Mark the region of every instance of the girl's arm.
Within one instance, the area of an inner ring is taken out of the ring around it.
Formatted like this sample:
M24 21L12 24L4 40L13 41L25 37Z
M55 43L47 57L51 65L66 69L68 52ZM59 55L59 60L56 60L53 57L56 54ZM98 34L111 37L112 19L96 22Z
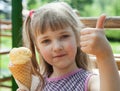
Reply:
M89 87L90 91L120 91L120 80L118 72L118 69L115 62L112 50L107 39L106 38L104 32L104 22L106 17L107 16L104 15L100 16L100 17L97 22L96 28L86 28L81 31L81 36L80 41L81 39L80 43L82 51L86 52L86 53L95 55L97 59L97 63L99 71L100 81L97 79L99 78L93 77L91 78L89 83L90 83ZM100 83L100 87L99 85L99 81ZM97 83L98 85L96 85Z

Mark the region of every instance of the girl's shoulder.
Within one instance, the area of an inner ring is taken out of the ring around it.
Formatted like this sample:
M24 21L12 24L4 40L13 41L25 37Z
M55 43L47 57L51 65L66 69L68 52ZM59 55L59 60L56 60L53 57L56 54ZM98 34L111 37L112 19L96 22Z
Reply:
M77 78L79 80L82 78L86 79L87 78L92 75L93 75L93 73L89 71L85 70L81 68L76 70L75 70L67 74L57 77L53 78L48 78L46 75L45 80L49 82L56 81L56 82L60 80L68 79Z
M76 76L80 75L78 76L83 75L88 72L86 71L85 73L85 70L81 69L77 69L73 71L68 73L61 76L56 77L52 78L49 78L47 75L45 78L46 81L50 82L54 81L57 82L57 81L66 79L70 79L75 76Z
M88 91L100 91L100 80L98 75L92 75L89 80L88 83Z

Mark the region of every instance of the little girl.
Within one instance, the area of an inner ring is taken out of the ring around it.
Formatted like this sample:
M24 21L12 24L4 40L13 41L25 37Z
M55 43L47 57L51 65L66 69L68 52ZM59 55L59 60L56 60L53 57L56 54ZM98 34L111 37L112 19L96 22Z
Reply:
M63 2L54 2L43 6L39 9L34 11L31 11L24 24L23 35L24 46L28 48L32 51L33 55L32 60L33 70L33 74L39 77L39 82L38 84L34 83L33 84L37 86L37 88L33 87L38 91L120 91L120 80L117 67L115 63L115 62L111 48L105 36L104 31L104 27L105 15L100 16L100 17L97 22L96 27L97 28L82 28L85 26L80 22L79 18L76 13L74 13L72 8L67 4ZM97 64L99 69L99 76L96 75L89 71L89 66L90 60L88 60L88 58L87 54L91 54L96 56L97 60ZM36 50L38 53L40 58L40 62L37 61L36 54ZM24 91L24 89L19 88L18 91Z

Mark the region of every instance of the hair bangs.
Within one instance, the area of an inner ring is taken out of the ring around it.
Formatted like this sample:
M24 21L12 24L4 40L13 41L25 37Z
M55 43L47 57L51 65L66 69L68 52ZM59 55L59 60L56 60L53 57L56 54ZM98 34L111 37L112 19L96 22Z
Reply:
M73 25L71 22L73 21L68 17L66 17L66 15L64 13L56 11L48 10L50 11L42 12L44 13L39 19L37 18L38 19L35 25L37 25L33 28L37 28L34 30L36 30L36 34L40 35L39 34L39 33L43 33L49 29L52 31L57 31L58 30L65 29L67 27L72 27Z

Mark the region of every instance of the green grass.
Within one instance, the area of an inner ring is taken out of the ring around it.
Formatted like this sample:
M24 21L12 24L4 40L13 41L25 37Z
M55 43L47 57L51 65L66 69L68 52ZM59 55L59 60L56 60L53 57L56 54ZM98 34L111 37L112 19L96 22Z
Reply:
M105 33L108 39L109 38L111 40L116 40L120 41L120 29L116 30L118 29L114 30L106 30Z
M120 54L120 42L110 42L111 48L112 46L113 53L118 54Z
M6 55L0 55L0 78L5 77L7 77L11 75L11 74L8 68L9 59L9 55L8 54ZM11 49L12 47L12 41L11 37L0 37L0 48L3 49ZM11 88L0 87L0 91L12 91ZM11 81L7 81L5 82L1 82L0 84L5 84L3 85L11 86L12 85ZM5 34L5 33L9 33L10 35L11 31L5 31L7 32L1 32ZM1 76L1 74L2 74L2 75Z
M0 48L3 49L11 49L12 47L12 42L11 37L1 37L0 39L1 43ZM0 60L1 60L0 64L1 68L6 68L7 70L8 65L9 57L8 53L7 55L0 55Z
M1 42L0 43L1 43L0 47L4 49L5 48L10 49L8 48L12 48L12 41L11 37L1 37L0 40Z

